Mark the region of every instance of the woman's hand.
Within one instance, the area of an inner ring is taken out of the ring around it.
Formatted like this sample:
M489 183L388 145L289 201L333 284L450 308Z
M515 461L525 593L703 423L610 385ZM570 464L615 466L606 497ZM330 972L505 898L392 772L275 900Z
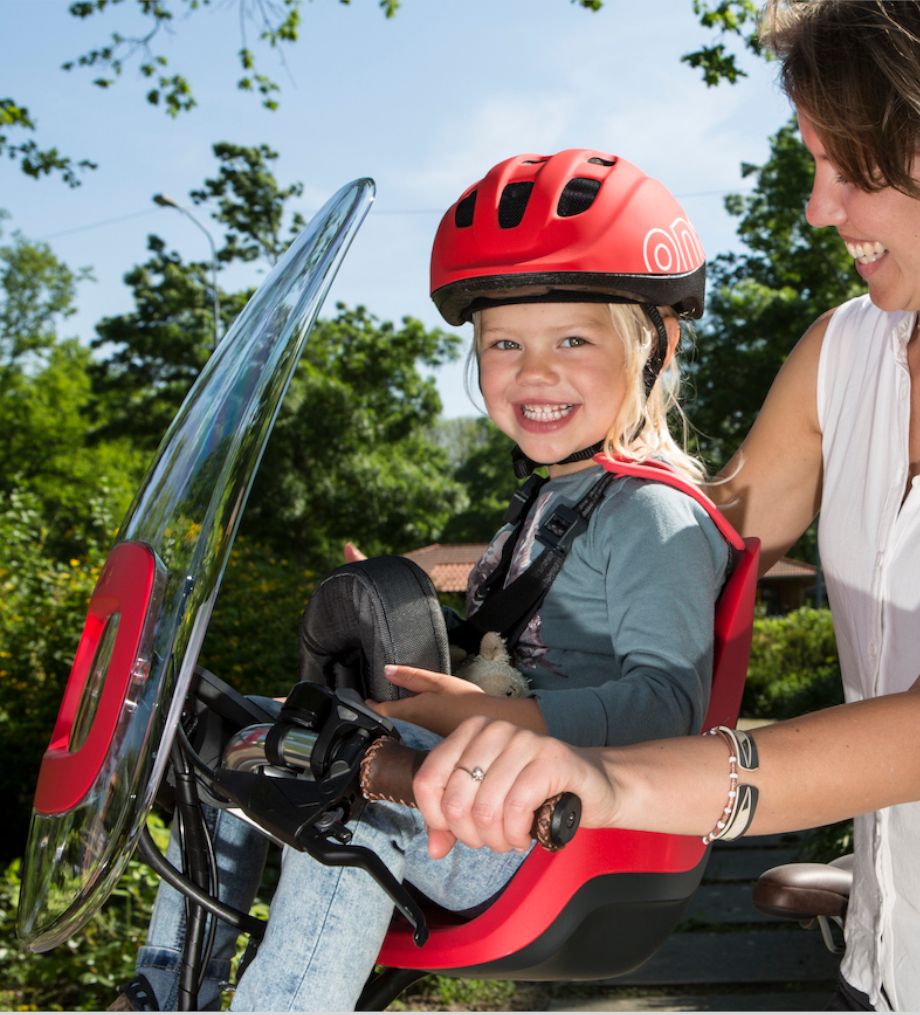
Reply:
M603 751L573 749L560 742L504 722L478 717L466 721L431 752L417 774L413 785L415 797L429 831L429 854L436 859L446 855L457 839L474 848L485 846L495 851L526 850L531 845L530 830L534 812L549 798L563 791L574 792L583 800L582 826L601 827L614 824L616 812L615 788L603 765ZM485 774L480 782L469 774L479 769Z

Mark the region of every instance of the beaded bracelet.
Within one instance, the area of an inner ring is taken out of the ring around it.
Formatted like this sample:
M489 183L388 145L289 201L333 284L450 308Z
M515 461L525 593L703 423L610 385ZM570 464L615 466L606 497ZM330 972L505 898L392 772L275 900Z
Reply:
M752 771L758 769L759 761L756 746L750 734L724 726L717 726L707 731L707 735L721 735L729 747L729 790L727 802L711 831L702 837L703 844L708 845L717 839L730 840L742 836L753 820L758 798L758 788L747 784L739 784L738 766L744 771Z

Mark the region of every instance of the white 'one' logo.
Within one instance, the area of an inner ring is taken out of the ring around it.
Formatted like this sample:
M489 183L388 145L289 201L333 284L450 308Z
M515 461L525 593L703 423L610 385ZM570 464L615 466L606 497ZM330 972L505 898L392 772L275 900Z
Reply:
M704 252L700 241L695 231L688 221L682 217L677 217L667 229L657 227L650 230L646 235L643 246L643 255L647 270L654 273L669 273L688 272L699 266L704 261Z

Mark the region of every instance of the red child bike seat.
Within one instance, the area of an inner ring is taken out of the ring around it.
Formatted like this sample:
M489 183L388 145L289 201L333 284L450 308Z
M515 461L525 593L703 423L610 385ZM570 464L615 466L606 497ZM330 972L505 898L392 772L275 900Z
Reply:
M556 853L534 849L504 891L486 911L464 922L455 914L434 908L426 911L431 936L421 949L414 944L410 928L401 920L394 921L377 961L385 969L372 976L361 1002L363 1011L382 1007L412 979L411 972L503 979L542 980L590 980L620 976L642 964L659 948L673 928L702 878L709 850L698 837L613 829L581 829L564 849ZM734 551L734 567L716 605L712 688L703 728L736 724L746 675L751 636L760 541L740 537L705 495L662 463L613 460L599 454L595 460L611 472L665 483L682 490L703 505Z

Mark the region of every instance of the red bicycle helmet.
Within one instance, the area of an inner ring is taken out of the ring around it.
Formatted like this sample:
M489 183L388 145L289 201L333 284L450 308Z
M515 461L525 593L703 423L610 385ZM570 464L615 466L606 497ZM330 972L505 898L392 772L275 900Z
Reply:
M443 217L434 242L431 261L431 295L443 317L454 326L470 320L474 310L487 303L534 299L535 294L519 290L545 289L537 298L626 301L673 307L680 316L700 317L704 306L705 257L700 239L680 205L665 187L622 158L589 149L570 149L551 156L524 153L497 164L483 179L469 187Z

